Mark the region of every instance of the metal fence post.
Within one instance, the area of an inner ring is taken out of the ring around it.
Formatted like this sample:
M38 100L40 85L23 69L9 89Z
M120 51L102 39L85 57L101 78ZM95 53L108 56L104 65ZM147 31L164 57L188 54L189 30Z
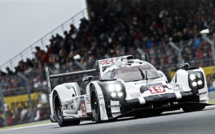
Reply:
M2 109L4 116L4 126L8 126L7 121L7 116L5 111L4 102L4 97L1 85L0 83L0 102L2 105Z
M10 67L13 68L13 63L11 59L10 62Z
M45 48L44 47L44 44L43 39L42 37L41 40L42 48L41 49Z
M174 43L170 41L169 44L171 46L178 52L179 61L178 64L181 64L182 62L182 56L181 52L182 54L182 49L181 49L174 44Z
M23 61L23 55L21 51L20 56Z
M49 68L47 67L45 67L46 76L48 87L48 94L51 94L51 85L50 81Z
M26 82L26 86L28 95L29 102L29 106L31 113L31 119L29 120L33 120L33 106L31 98L31 87L29 85L28 78L19 72L18 75L19 76Z
M73 62L83 70L87 69L86 68L85 66L78 61L74 60L76 61Z
M63 24L61 25L62 33L64 33L64 25Z
M206 35L207 34L203 34L202 37L204 40L208 42L211 46L213 58L213 63L215 67L215 50L213 41L210 40Z

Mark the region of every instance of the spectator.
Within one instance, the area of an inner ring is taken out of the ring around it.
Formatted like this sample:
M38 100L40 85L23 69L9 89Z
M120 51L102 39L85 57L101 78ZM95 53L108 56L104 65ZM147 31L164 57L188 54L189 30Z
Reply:
M0 116L0 127L3 127L4 125L4 118L3 120L2 116Z
M37 106L36 117L33 119L36 121L38 121L42 119L42 104L38 104Z

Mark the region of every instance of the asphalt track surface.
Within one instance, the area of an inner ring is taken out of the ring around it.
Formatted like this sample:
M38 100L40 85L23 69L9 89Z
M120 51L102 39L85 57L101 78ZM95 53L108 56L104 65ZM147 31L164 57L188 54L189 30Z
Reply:
M211 106L201 111L185 113L181 110L170 112L163 113L162 115L158 116L142 118L132 118L120 119L117 121L111 122L107 122L96 124L90 121L83 121L80 125L64 127L60 128L57 124L53 123L43 125L21 128L14 129L8 130L0 130L0 134L215 134L215 106Z

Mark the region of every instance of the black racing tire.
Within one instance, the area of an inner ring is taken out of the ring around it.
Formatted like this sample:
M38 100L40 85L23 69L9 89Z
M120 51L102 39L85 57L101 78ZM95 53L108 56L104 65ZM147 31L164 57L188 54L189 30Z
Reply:
M158 116L162 114L163 110L158 109L150 112L143 113L139 113L135 115L135 118L141 118L154 116Z
M101 122L100 113L99 101L97 93L95 89L95 87L93 84L91 87L91 100L92 114L92 120L96 122L97 123Z
M152 115L153 116L158 116L162 114L163 112L163 110L157 110L153 112Z
M203 110L205 107L205 105L185 105L187 106L183 106L182 108L184 112L190 112Z
M54 112L56 116L58 124L60 127L68 126L72 125L76 125L80 124L80 120L71 120L73 121L69 120L70 121L65 120L63 115L61 102L59 96L57 92L55 92L53 97L54 103Z

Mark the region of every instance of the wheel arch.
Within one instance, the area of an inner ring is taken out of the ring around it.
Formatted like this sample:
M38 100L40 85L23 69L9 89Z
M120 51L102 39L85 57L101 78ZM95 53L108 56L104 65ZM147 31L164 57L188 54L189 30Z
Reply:
M98 100L99 102L99 106L101 115L100 119L101 117L101 120L108 120L107 112L106 109L104 97L104 93L102 89L99 85L97 81L92 81L94 82L89 83L87 87L87 93L90 97L89 99L91 100L92 91L91 87L94 86L95 86L95 91L98 98L99 96Z
M50 117L51 121L55 122L57 121L56 117L55 102L56 100L55 95L57 94L59 101L61 104L62 106L62 101L64 101L68 98L72 97L73 94L78 95L76 96L80 95L80 89L76 82L71 82L73 83L64 83L56 86L52 91L49 97L50 97L50 103L51 115Z
M188 80L189 73L194 72L202 72L204 80L205 85L204 86L204 87L200 89L199 88L197 93L199 97L199 102L202 103L208 103L208 92L207 83L204 71L200 66L199 68L189 69L190 70L181 69L177 70L171 82L173 83L177 83L181 85L185 90L186 91L190 91L194 90L190 88L192 87L189 86L189 78Z

